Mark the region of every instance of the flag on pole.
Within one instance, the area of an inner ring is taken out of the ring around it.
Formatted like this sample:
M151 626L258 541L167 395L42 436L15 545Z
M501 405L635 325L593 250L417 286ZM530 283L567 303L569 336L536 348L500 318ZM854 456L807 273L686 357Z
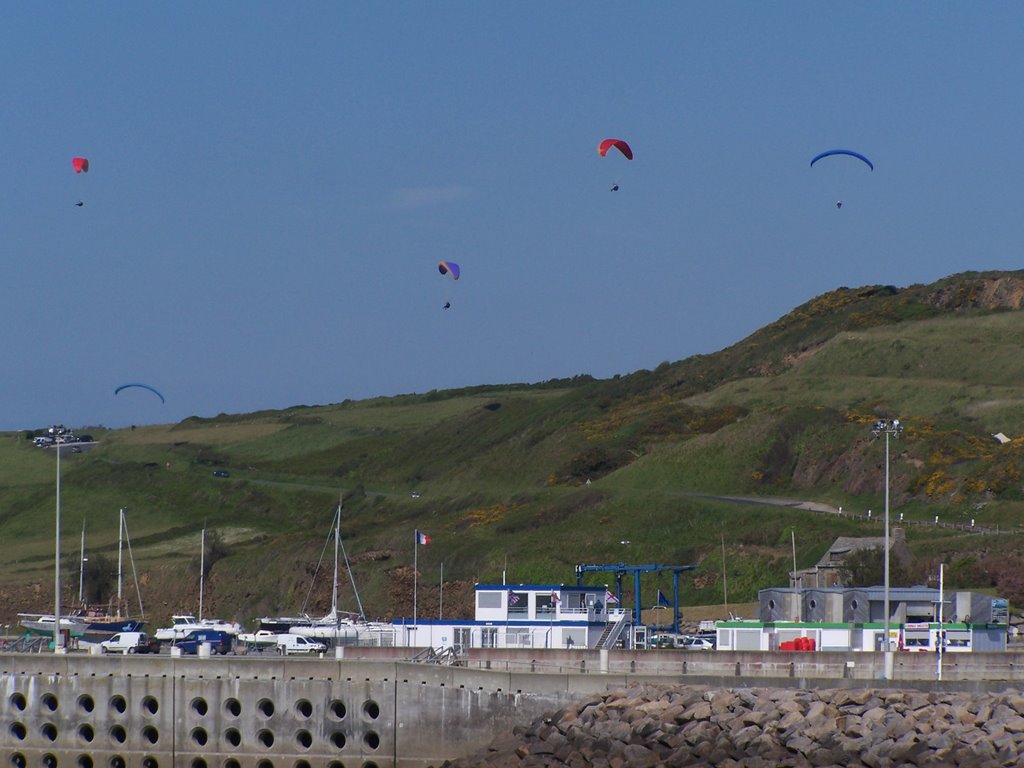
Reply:
M605 600L606 604L617 604L619 601L617 597L607 589L606 590Z
M508 601L509 605L516 605L519 601L519 596L509 589L508 594Z
M424 533L417 530L415 533L416 539L416 543L422 545L427 545L431 542L431 538Z
M659 588L658 593L658 606L671 607L671 603L661 590Z

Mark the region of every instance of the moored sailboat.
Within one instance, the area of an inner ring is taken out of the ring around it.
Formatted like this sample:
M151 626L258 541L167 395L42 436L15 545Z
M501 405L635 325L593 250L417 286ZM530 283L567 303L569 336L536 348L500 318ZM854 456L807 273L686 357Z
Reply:
M291 634L328 641L335 645L352 644L367 642L374 644L382 644L382 638L385 631L389 634L393 631L391 625L366 621L362 605L340 533L342 502L340 498L334 520L332 533L334 540L334 576L332 588L332 601L330 611L322 617L309 619L302 623L294 624L286 631ZM345 567L349 574L359 613L339 611L338 603L339 552L344 559Z
M31 634L53 636L55 621L53 614L25 613L18 613L19 623ZM76 617L63 615L60 619L60 630L62 634L67 634L71 637L82 637L85 633L87 624Z
M120 508L119 515L118 564L117 573L117 596L113 614L109 609L103 610L86 605L84 597L85 531L84 522L82 535L79 603L84 607L76 614L76 618L86 624L85 634L89 636L109 636L119 632L140 631L146 622L140 589L128 532L124 508ZM139 608L139 615L135 618L131 617L128 610L128 602L123 595L123 553L125 543L128 550Z
M190 632L200 630L211 630L223 632L230 635L235 636L242 632L242 626L236 622L226 622L219 619L203 619L203 601L205 566L205 539L206 530L204 526L201 535L200 579L199 606L199 616L184 613L172 615L172 625L168 627L158 628L154 634L155 638L162 641L175 641L180 640L187 636Z
M310 616L305 610L312 591L313 583L311 583L301 613L295 616L262 617L257 620L258 630L264 630L280 634L290 633L297 634L302 634L314 625L323 622L326 617L316 618ZM334 577L332 593L332 607L328 617L337 614L338 565L338 554L340 538L340 519L342 502L339 498L339 503L321 557L313 576L314 583L329 542L334 539Z
M103 609L88 605L84 599L85 587L84 572L87 559L85 555L85 523L82 529L79 562L79 587L78 606L60 617L60 630L71 637L82 637L93 642L122 631L138 631L145 623L143 604L126 524L124 508L119 510L118 568L117 575L117 597L112 614L110 607ZM134 618L130 616L123 594L123 547L127 543L139 605L139 617ZM19 613L20 624L33 634L53 636L54 614L29 613Z

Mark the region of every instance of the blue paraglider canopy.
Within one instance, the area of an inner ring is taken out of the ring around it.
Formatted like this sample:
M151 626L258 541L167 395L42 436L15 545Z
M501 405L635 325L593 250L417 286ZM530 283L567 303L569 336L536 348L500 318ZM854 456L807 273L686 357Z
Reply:
M115 389L115 395L128 388L140 388L145 389L153 393L160 399L162 403L165 403L165 398L160 392L151 386L141 383L129 383L120 386Z
M873 163L865 156L855 151L844 149L833 149L822 152L814 157L809 165L813 167L817 161L825 157L836 155L847 155L858 159L864 162L873 172L874 168Z

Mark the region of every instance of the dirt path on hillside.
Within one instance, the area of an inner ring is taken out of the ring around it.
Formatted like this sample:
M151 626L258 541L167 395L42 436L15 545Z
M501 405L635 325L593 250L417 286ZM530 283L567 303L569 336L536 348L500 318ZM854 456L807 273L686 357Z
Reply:
M740 504L747 504L790 507L796 509L839 515L841 513L839 508L823 503L800 500L763 497L730 496L698 493L692 492L679 492L678 495L685 497L730 502Z

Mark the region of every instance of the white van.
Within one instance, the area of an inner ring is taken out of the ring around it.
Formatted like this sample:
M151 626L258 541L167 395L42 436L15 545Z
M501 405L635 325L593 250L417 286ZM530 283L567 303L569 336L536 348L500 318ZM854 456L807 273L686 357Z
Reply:
M103 653L125 653L130 654L151 652L151 643L145 632L121 632L100 643Z
M326 651L326 645L320 642L309 639L303 636L291 634L279 634L277 640L277 650L280 655L298 655L322 653Z

